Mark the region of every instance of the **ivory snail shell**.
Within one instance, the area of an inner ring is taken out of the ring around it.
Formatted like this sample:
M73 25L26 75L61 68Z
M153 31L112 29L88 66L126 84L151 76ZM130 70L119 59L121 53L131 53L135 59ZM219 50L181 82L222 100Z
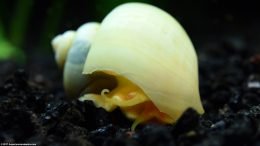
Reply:
M198 84L198 66L196 53L192 44L188 36L182 27L174 18L164 11L156 7L147 4L139 3L127 3L117 7L105 17L101 24L95 23L86 23L84 29L79 29L72 39L74 40L68 52L67 60L64 69L64 83L65 89L70 96L80 96L80 101L89 100L94 102L97 107L101 107L108 111L111 111L119 107L128 118L135 120L132 128L141 123L154 120L164 123L174 123L187 108L191 107L198 111L202 115L204 112L200 98ZM53 41L53 47L57 48L57 40L55 45L55 38ZM82 46L79 45L80 37L82 41ZM77 51L82 49L86 51Z

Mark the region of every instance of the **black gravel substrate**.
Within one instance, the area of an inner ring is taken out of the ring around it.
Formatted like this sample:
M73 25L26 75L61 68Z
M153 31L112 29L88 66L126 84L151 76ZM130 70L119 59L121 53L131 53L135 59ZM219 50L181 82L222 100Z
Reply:
M130 130L131 122L126 119L119 110L109 113L101 109L95 108L91 102L86 102L70 101L66 100L61 83L61 72L59 72L52 58L45 58L36 56L24 67L20 67L14 63L7 61L1 63L0 76L0 143L31 143L39 145L45 145L102 146L232 146L260 146L260 46L257 42L253 43L246 38L234 36L227 36L216 39L210 39L196 46L199 59L200 91L203 103L206 113L200 117L193 109L188 109L174 125L161 125L149 124L138 126L135 132Z

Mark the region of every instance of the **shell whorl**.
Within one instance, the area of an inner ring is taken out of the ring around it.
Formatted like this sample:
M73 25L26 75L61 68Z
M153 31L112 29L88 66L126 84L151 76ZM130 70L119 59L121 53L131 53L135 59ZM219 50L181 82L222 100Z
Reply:
M82 74L85 61L95 35L99 28L99 23L94 22L90 22L85 24L78 28L76 32L74 31L68 31L61 35L59 35L53 39L52 43L56 56L56 60L59 66L63 68L64 70L63 75L64 87L66 92L69 97L74 98L80 95L81 91L84 90L85 87L87 83L87 78L86 76Z

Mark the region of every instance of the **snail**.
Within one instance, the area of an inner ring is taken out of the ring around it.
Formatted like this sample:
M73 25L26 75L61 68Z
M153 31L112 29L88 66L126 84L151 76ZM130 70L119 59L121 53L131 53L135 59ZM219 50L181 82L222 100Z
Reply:
M120 108L127 118L134 120L132 127L133 130L138 124L153 121L169 124L176 122L185 110L190 107L196 110L198 113L203 114L204 110L201 103L198 85L198 66L196 53L192 43L182 26L168 13L154 6L147 4L134 2L123 4L113 9L104 19L101 23L91 22L85 24L76 31L69 31L54 38L52 43L56 56L64 56L62 57L56 57L57 62L64 68L64 82L65 90L69 96L74 98L79 97L80 101L90 100L98 107L104 108L108 112L112 111L117 108Z

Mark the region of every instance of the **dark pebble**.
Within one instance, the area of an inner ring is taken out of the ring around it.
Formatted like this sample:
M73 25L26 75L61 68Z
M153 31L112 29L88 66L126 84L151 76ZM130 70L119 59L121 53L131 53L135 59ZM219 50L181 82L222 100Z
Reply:
M199 115L196 111L191 108L190 108L186 110L174 126L173 133L175 135L177 135L185 133L190 131L194 129L195 129L199 122Z
M143 146L149 146L153 145L160 146L175 146L175 142L173 138L173 136L170 129L166 127L158 125L149 124L145 126L144 127L141 131L137 131L136 136L134 136L137 141Z

